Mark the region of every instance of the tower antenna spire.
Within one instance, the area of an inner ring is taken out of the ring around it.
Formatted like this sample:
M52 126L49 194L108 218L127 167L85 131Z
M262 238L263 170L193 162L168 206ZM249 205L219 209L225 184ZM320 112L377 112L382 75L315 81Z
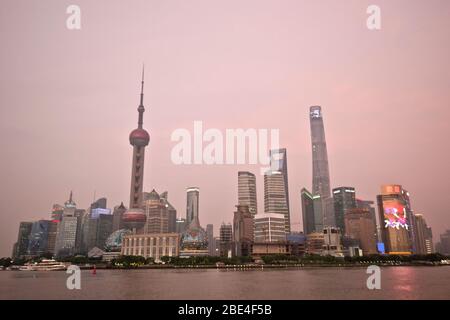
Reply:
M145 66L143 63L142 72L141 87L140 100L140 104L138 108L139 115L138 122L138 128L142 128L143 124L143 114L145 111L144 104L143 106L144 92L144 76Z

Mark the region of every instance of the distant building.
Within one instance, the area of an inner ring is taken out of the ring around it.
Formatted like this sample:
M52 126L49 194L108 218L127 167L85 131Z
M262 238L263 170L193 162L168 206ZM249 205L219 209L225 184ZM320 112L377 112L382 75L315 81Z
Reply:
M262 213L264 214L259 214L254 217L254 243L277 242L286 242L286 238L285 217L283 214L275 213Z
M281 254L285 255L289 255L291 254L290 249L290 245L285 241L283 242L269 242L255 243L253 244L252 253L252 257L256 258L267 255Z
M187 200L188 206L187 211L190 221L185 231L181 234L180 247L180 256L184 257L201 256L208 256L208 237L206 231L201 227L199 215L198 200L199 192L198 188L188 188L187 195Z
M289 205L287 195L286 182L283 171L267 171L264 176L264 211L283 215L284 219L285 229L285 233L290 233L290 220ZM272 156L281 156L284 154L280 153Z
M188 227L190 224L194 217L194 216L198 216L199 206L199 188L195 187L191 187L186 189L187 195L186 218L186 223Z
M82 244L82 222L84 217L85 211L77 209L74 201L73 200L72 193L71 191L69 200L65 202L65 206L62 219L58 226L56 238L55 249L55 255L59 257L65 256L69 256L74 255L80 251Z
M322 232L314 232L307 235L306 236L306 252L307 254L311 254L320 255L322 252L324 244L324 233Z
M434 251L433 247L432 234L431 228L428 226L422 214L415 214L415 225L416 231L415 229L416 239L416 253L424 255L433 253Z
M286 239L291 249L290 250L291 254L297 256L302 256L305 254L306 250L306 237L303 233L299 232L292 232L291 234L287 235Z
M339 187L333 189L334 210L335 222L335 227L338 227L345 235L345 215L347 210L351 209L356 208L355 188L351 187Z
M114 232L121 229L124 229L125 227L123 223L123 216L127 209L126 208L123 203L122 201L121 204L118 206L114 207L113 214L113 224L112 231Z
M166 191L160 195L163 205L165 205L167 211L168 219L168 232L170 233L174 233L177 231L176 227L177 211L173 205L168 201L168 192Z
M221 227L220 228L220 243L219 248L220 256L225 257L230 257L231 255L232 250L233 234L233 228L232 224L228 223L229 224L222 223Z
M329 255L333 256L342 257L344 256L344 250L342 244L341 237L342 237L340 229L335 227L326 227L323 231L324 241L322 253L322 255Z
M233 233L234 255L239 256L251 256L251 249L254 238L254 225L253 216L249 209L249 205L237 205L234 213L233 224Z
M377 250L376 245L377 241L376 236L376 227L373 222L373 218L369 209L363 208L353 208L347 210L344 218L345 224L345 236L349 238L354 239L358 241L359 245L363 252L363 255L377 254Z
M440 241L438 244L437 248L439 253L450 256L450 229L448 230L447 230L442 234L440 236Z
M32 229L33 223L31 222L20 222L17 240L15 247L15 251L13 257L14 258L20 258L25 257L28 253L28 248L30 236Z
M307 189L303 188L301 191L301 195L302 213L304 234L310 234L316 232L322 232L324 226L323 223L323 208L324 204L320 195L312 195Z
M185 231L187 227L186 223L186 219L182 218L177 218L176 221L176 233L180 233L180 234L184 232Z
M157 262L159 262L163 256L174 257L179 256L179 247L180 235L176 233L168 233L164 234L143 234L123 235L123 242L121 250L121 255L142 256L146 258L152 258Z
M214 256L215 254L215 248L214 235L213 228L214 230L213 224L207 224L206 229L206 231L208 239L208 255L210 256Z
M33 223L31 231L29 238L28 251L28 255L33 257L42 255L48 253L53 254L55 245L56 235L57 222L50 220L40 220Z
M169 233L169 222L168 207L166 207L165 200L162 200L157 192L153 189L149 194L144 195L143 207L146 215L146 220L143 233L145 234L158 233Z
M257 201L256 182L256 178L254 174L250 172L244 171L238 171L238 205L247 205L250 212L253 216L257 214Z
M62 220L63 213L64 211L64 207L58 204L54 204L52 208L51 219L58 222Z
M379 230L379 224L377 223L376 210L374 206L374 201L366 200L356 199L356 207L358 208L365 209L369 210L373 223L375 226L375 237L377 241L381 238Z
M310 120L312 149L313 169L313 189L312 194L319 195L323 198L331 198L330 186L330 182L328 160L324 126L321 106L311 106L309 116Z
M382 242L384 243L386 254L410 254L414 252L413 247L414 240L412 234L412 230L414 227L412 224L412 213L409 201L409 193L399 185L384 185L381 189L381 194L377 196L379 218L381 229Z

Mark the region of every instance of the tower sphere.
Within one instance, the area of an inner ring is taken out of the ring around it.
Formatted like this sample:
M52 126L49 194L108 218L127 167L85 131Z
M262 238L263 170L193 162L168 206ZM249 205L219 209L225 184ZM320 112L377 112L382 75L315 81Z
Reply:
M150 140L150 136L148 132L146 130L139 128L137 128L131 132L129 137L130 143L131 145L136 146L146 146L148 145Z
M146 216L144 210L143 210L139 208L129 208L124 214L122 218L122 220L126 227L130 229L139 229L144 226L144 225L146 221Z

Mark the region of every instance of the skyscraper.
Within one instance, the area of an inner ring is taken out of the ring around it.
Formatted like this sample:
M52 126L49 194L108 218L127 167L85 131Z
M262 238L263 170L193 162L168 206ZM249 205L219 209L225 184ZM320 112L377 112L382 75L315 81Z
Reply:
M327 198L331 197L330 186L330 182L328 160L324 126L321 107L319 106L310 106L310 117L311 137L312 147L313 169L313 188L312 192L314 195L319 194L323 198Z
M376 241L376 227L374 223L369 209L365 208L351 208L346 211L344 220L345 222L345 236L351 239L358 241L364 255L377 254Z
M416 231L415 229L416 241L416 254L429 254L433 253L433 249L432 236L431 228L427 225L426 221L422 214L415 214L415 225Z
M213 230L214 229L213 224L207 224L206 229L206 231L208 239L208 255L210 256L214 256L215 254L215 246Z
M340 228L342 234L345 234L345 215L347 210L351 209L356 208L355 188L351 187L339 187L333 189L334 208L335 224L336 227Z
M220 244L219 246L220 256L225 257L229 257L232 249L233 231L233 229L232 224L228 223L229 224L222 223L220 227Z
M413 251L413 241L410 230L412 228L411 223L411 217L412 213L410 209L409 198L409 194L403 189L401 185L384 185L381 189L381 194L377 196L379 219L381 227L381 236L385 246L386 253L391 254L411 254Z
M247 256L251 255L251 246L254 239L254 225L253 216L250 212L248 205L236 205L237 210L234 212L233 225L233 234L234 254L237 256Z
M193 219L194 220L195 216L198 216L199 204L199 188L195 187L190 187L186 189L187 194L187 198L186 215L186 223L188 227Z
M131 176L130 201L129 209L123 214L123 221L126 227L132 229L134 233L144 225L145 221L145 214L141 207L142 207L143 188L144 168L145 148L149 143L150 139L149 133L143 128L143 115L145 111L143 103L144 93L143 94L144 86L144 69L142 75L140 99L140 104L138 108L138 128L133 130L130 134L129 139L130 143L133 147L132 173Z
M264 212L268 213L283 214L285 221L285 230L286 234L290 234L290 215L287 194L286 186L283 171L267 171L264 176Z
M167 210L168 216L168 232L171 233L175 233L177 229L176 227L177 211L173 205L168 201L168 193L169 192L165 191L160 196L162 202L165 206Z
M168 233L169 227L168 211L166 206L163 201L160 197L158 193L153 189L150 193L146 194L144 202L144 208L146 216L146 222L144 228L144 234L164 233Z
M13 258L19 258L23 257L27 254L30 236L33 224L32 222L20 222L17 240L15 247Z
M256 179L254 174L250 172L244 171L238 171L238 205L247 205L250 212L253 216L257 214L257 202L256 183Z
M324 227L323 218L323 203L322 199L320 195L313 195L306 189L304 187L301 191L301 198L302 210L303 226L304 234L307 235L316 232L322 232Z

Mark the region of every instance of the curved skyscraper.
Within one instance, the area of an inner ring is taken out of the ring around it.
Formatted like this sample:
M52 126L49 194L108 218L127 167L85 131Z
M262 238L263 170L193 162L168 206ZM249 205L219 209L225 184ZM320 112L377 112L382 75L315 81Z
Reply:
M324 127L321 108L320 106L310 106L310 117L311 137L312 147L313 169L313 189L312 191L313 195L319 195L323 198L331 198L329 170L327 151Z

